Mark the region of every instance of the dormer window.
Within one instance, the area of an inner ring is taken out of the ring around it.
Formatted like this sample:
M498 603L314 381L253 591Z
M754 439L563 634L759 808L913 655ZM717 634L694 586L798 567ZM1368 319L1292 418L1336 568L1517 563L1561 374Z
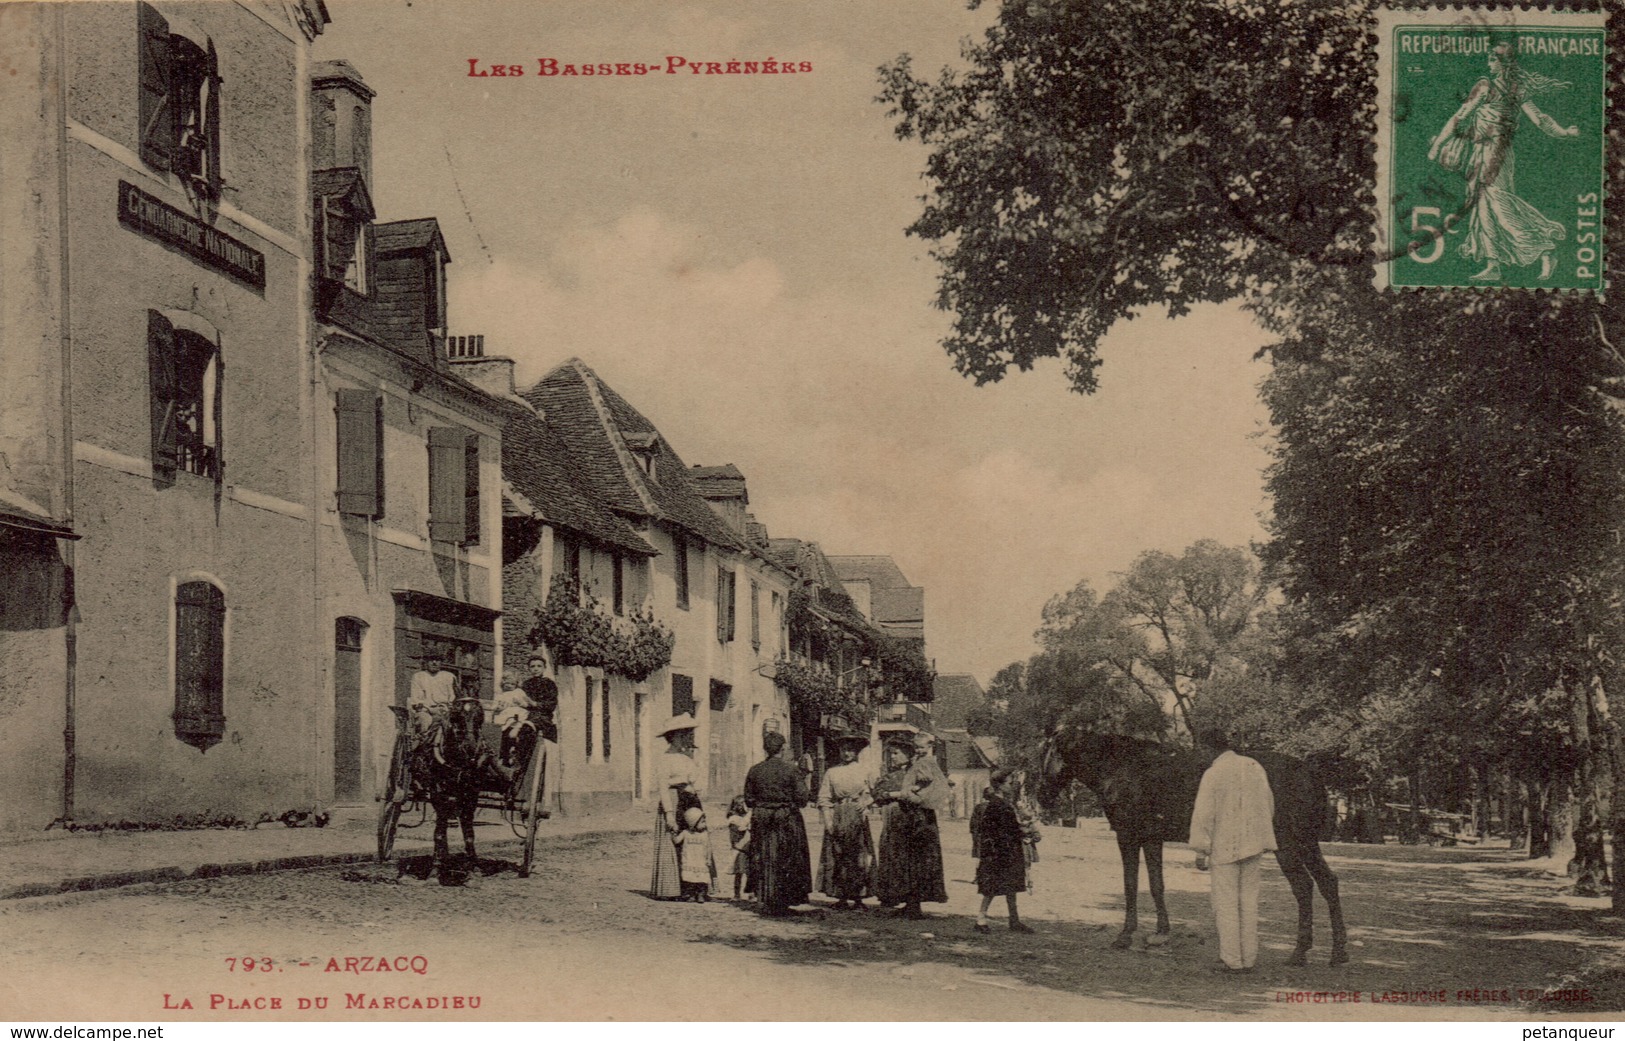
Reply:
M659 436L652 432L627 432L623 437L632 456L641 471L652 480L658 480L656 462L659 452Z
M371 221L375 215L359 170L352 167L316 171L313 175L313 190L316 197L317 226L315 230L320 252L319 272L323 280L341 284L357 294L370 297L373 271Z

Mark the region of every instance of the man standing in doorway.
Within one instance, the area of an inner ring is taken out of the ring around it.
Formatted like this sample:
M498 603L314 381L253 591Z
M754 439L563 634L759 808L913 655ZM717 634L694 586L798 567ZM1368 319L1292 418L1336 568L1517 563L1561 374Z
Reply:
M1216 971L1251 972L1257 962L1257 921L1262 854L1275 849L1273 822L1274 799L1265 771L1256 760L1232 752L1227 734L1214 728L1201 732L1199 742L1220 752L1200 781L1190 832L1190 844L1197 853L1197 868L1204 869L1211 860L1211 899L1216 921L1222 965Z

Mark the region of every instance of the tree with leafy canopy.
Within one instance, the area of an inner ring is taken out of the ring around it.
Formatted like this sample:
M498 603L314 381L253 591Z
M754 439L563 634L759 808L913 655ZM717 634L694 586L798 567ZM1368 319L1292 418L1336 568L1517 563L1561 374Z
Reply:
M1607 696L1620 685L1607 607L1619 600L1620 491L1625 445L1617 409L1625 389L1625 318L1596 295L1481 292L1378 293L1371 283L1373 255L1404 245L1372 242L1373 41L1368 7L1339 0L1093 0L1013 0L963 53L965 69L921 80L904 55L882 69L882 94L899 136L928 146L924 211L909 231L929 241L942 270L937 304L955 317L945 346L958 369L981 385L1058 356L1078 392L1096 389L1099 341L1114 324L1154 309L1178 317L1200 302L1236 302L1279 340L1269 351L1278 382L1266 395L1282 436L1271 484L1276 503L1270 564L1333 654L1318 664L1348 683L1349 698L1379 696L1376 679L1401 675L1446 707L1471 705L1493 718L1559 684L1594 723L1588 742L1619 788L1625 781L1625 734ZM1625 197L1625 144L1609 134L1609 197ZM1625 797L1611 806L1615 860L1625 854ZM1614 873L1614 910L1625 913L1625 879ZM1618 253L1622 226L1612 221L1604 248Z

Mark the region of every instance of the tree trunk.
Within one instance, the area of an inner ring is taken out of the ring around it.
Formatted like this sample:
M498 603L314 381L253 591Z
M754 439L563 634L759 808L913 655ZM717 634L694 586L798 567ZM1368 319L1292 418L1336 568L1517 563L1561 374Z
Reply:
M1589 897L1601 896L1609 891L1604 815L1605 800L1604 789L1608 766L1602 749L1596 747L1592 740L1590 685L1570 680L1563 685L1569 703L1571 738L1580 757L1575 776L1576 802L1574 809L1574 855L1567 865L1567 874L1576 880L1573 889L1575 895Z
M1472 793L1471 815L1473 834L1481 844L1488 839L1491 831L1491 805L1490 770L1486 764L1480 763L1474 766L1471 773Z
M1594 675L1589 685L1591 706L1596 735L1606 752L1606 761L1610 769L1611 791L1610 808L1613 852L1614 856L1611 892L1611 911L1617 915L1625 915L1625 729L1611 714L1605 685L1600 675Z
M1402 830L1401 844L1419 844L1422 840L1421 789L1420 764L1414 760L1411 766L1409 781L1410 805L1408 822Z
M1548 855L1561 865L1566 865L1573 858L1575 846L1574 833L1575 819L1572 776L1566 773L1558 775L1550 784L1550 795L1548 801L1548 815L1550 822L1550 849Z
M1552 853L1551 831L1551 818L1549 810L1550 793L1548 784L1537 780L1525 781L1529 859L1543 859Z
M1502 773L1503 803L1502 817L1509 841L1509 850L1520 850L1526 847L1529 836L1526 801L1522 784L1509 770Z

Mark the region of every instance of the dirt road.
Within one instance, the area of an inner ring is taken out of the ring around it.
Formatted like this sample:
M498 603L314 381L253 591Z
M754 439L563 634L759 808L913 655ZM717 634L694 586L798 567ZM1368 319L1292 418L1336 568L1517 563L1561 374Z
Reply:
M819 908L776 922L724 901L699 906L647 900L648 836L599 836L545 843L540 874L521 881L497 852L468 888L446 888L387 867L325 870L197 882L88 901L22 901L0 912L11 968L0 986L0 1003L21 1019L112 1017L160 1020L314 1018L953 1020L970 1019L1492 1019L1614 1016L1625 1006L1621 921L1601 916L1602 902L1560 897L1559 884L1502 851L1328 845L1343 887L1353 963L1328 967L1324 905L1317 906L1317 948L1309 968L1285 967L1295 931L1295 906L1278 869L1266 867L1262 904L1263 963L1257 975L1235 979L1211 972L1216 956L1203 876L1183 848L1169 848L1168 887L1176 930L1168 943L1119 952L1109 947L1122 917L1116 848L1100 821L1075 829L1047 829L1034 893L1021 901L1035 936L971 930L976 901L964 822L944 822L950 901L925 922Z

